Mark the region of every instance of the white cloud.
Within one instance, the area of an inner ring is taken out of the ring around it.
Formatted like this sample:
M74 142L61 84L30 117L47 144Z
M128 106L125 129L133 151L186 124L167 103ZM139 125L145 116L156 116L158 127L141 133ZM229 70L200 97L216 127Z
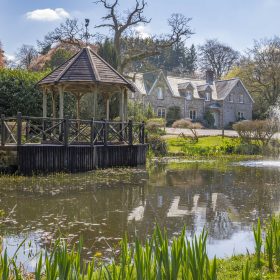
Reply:
M135 27L135 30L136 32L140 37L144 39L150 37L151 37L150 30L147 26L141 25L137 25L139 26Z
M55 21L64 19L70 17L70 14L62 8L58 8L54 9L46 8L48 9L39 9L32 11L26 13L26 18L30 20L41 21Z
M5 53L5 57L10 61L15 61L16 59L15 55L11 54L9 54Z

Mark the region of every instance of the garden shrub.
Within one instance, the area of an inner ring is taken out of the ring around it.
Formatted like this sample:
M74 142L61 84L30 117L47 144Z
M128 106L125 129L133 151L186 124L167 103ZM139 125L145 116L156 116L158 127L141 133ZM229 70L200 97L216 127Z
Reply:
M180 119L181 117L181 111L180 107L176 106L173 106L169 108L167 112L166 119L166 124L167 126L171 126L175 121Z
M192 122L191 120L187 119L182 119L175 121L172 126L173 128L177 128L190 129L193 135L193 137L192 137L194 142L198 142L198 135L196 129L202 129L203 127L201 123L197 122Z
M213 115L210 111L206 111L206 113L204 115L204 122L206 127L209 128L213 128L214 126L215 120Z
M148 133L151 134L155 134L164 135L165 133L163 129L165 126L165 120L161 118L152 118L154 119L150 119L147 121L145 126Z
M162 139L159 135L151 134L149 135L148 136L148 143L150 148L153 152L155 156L163 156L167 155L167 145L164 139Z
M267 145L272 137L278 130L277 126L275 121L271 120L254 120L252 121L246 120L237 123L233 125L234 130L236 130L242 141L245 143L251 144L253 140L257 143L256 144L264 146Z
M253 155L260 154L261 152L262 151L260 146L255 144L249 143L241 143L234 148L234 153L238 154Z

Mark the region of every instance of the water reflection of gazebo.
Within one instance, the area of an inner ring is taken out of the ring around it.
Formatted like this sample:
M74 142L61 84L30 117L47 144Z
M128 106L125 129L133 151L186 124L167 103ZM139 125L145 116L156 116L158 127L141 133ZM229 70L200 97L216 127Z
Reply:
M92 117L96 119L97 103L97 98L100 94L104 99L106 115L106 119L109 120L110 112L110 97L112 94L117 92L119 95L119 116L122 122L123 121L127 120L127 106L128 90L134 91L134 88L131 83L127 80L96 53L92 51L88 46L76 54L71 58L40 81L38 84L43 90L43 118L47 117L47 108L48 96L51 96L52 100L52 114L53 118L57 118L56 101L57 94L59 97L59 114L58 116L61 120L64 116L64 94L65 92L73 94L76 99L76 118L80 120L81 102L81 98L86 94L93 94L93 100Z

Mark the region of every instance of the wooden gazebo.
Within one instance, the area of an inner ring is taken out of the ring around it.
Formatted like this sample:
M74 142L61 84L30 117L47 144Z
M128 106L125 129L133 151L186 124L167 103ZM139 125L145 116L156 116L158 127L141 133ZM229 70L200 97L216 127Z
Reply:
M98 168L104 168L118 166L136 166L140 164L145 164L146 160L147 145L145 143L145 128L144 123L137 123L127 120L127 108L128 90L134 91L133 85L128 81L97 54L88 48L84 48L44 78L38 84L43 92L43 117L23 116L19 112L17 117L11 117L1 116L1 149L10 148L17 152L17 163L19 172L23 174L32 174L36 172L58 172L62 171L77 172L92 170ZM92 114L90 119L80 119L80 101L84 94L93 94ZM64 116L64 93L69 93L75 95L77 104L76 119L69 118L69 115ZM110 97L115 94L119 94L119 111L120 121L109 121ZM98 95L103 97L105 108L105 117L101 120L96 119ZM52 115L47 117L47 106L48 96L52 96ZM56 101L59 95L59 114L57 118L57 106Z
M47 117L47 100L48 96L52 96L52 117L56 119L56 98L59 94L59 118L63 120L64 114L64 94L65 92L74 94L76 98L76 118L80 119L81 98L86 94L93 94L93 99L92 118L96 117L97 98L98 94L103 96L105 103L106 119L109 120L110 96L118 92L120 101L119 116L122 122L127 120L127 102L128 90L135 91L133 85L127 80L103 59L95 52L88 47L84 47L81 51L77 53L63 64L41 80L38 84L43 91L43 118Z

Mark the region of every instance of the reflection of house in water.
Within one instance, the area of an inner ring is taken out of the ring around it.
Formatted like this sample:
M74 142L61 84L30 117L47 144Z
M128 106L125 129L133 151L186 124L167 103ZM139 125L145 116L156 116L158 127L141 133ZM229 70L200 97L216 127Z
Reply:
M141 201L141 204L135 208L129 213L128 217L128 221L141 221L143 219L144 215L145 207L146 204L145 201L143 206Z
M147 227L146 230L151 227L155 220L161 225L172 231L176 228L186 225L189 232L194 233L200 233L205 226L209 230L210 237L217 239L222 239L229 238L237 229L236 224L239 220L239 213L230 200L222 193L211 192L210 190L197 193L198 188L185 188L163 188L159 187L154 189L152 193L148 194L144 203L141 203L131 210L128 216L128 222L138 222L136 225L139 230L145 232L144 228Z

